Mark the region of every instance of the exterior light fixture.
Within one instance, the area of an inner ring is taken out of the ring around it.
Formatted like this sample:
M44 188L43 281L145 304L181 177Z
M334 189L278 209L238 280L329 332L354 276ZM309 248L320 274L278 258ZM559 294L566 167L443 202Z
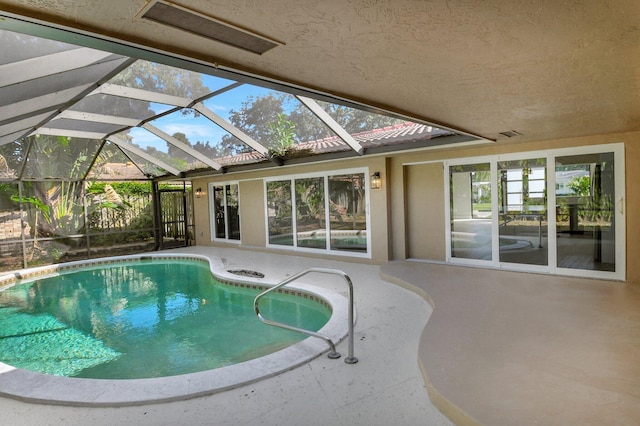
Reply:
M203 192L201 187L200 187L195 190L195 194L196 198L201 198L203 194Z
M371 181L370 183L371 189L380 189L381 187L381 179L380 172L374 172L371 176Z

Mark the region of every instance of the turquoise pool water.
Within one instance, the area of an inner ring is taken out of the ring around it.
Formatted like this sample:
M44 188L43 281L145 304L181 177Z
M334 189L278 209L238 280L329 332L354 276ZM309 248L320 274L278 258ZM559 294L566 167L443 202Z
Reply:
M253 300L260 290L219 283L213 277L206 262L187 260L153 260L103 265L23 282L0 292L0 361L15 367L61 376L109 379L130 379L168 376L214 369L266 355L303 340L306 335L262 324L253 312ZM263 316L302 328L317 331L327 322L331 314L329 308L310 298L277 293L265 299L260 306Z

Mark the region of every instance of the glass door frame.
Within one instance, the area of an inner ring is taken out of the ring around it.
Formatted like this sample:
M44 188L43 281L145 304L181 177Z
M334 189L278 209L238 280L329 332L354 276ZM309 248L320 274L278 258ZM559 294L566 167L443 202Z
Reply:
M531 151L497 155L446 160L444 163L446 247L446 263L488 267L527 272L547 273L559 275L586 277L624 281L626 276L626 232L625 209L625 163L623 143L607 144L555 149L542 151ZM561 268L557 266L556 215L556 180L555 173L557 157L587 154L610 153L614 153L614 175L615 187L614 191L615 237L615 272L586 269L577 269ZM536 265L520 263L500 262L499 249L499 209L498 192L499 180L497 163L503 161L526 160L537 158L546 158L547 178L547 217L548 265ZM452 255L451 238L452 230L450 180L450 168L454 166L489 163L491 172L492 240L492 260L484 260L459 258Z
M211 241L227 242L229 243L240 244L242 239L241 218L238 225L240 233L240 239L235 239L229 238L229 220L227 206L227 196L226 187L229 185L233 185L237 186L238 208L238 216L240 217L241 206L240 193L240 186L238 181L226 181L224 182L210 182L208 185L208 192L210 195L209 199L210 219L210 227ZM223 187L223 202L222 206L224 211L225 230L225 237L216 237L216 217L215 194L215 187Z

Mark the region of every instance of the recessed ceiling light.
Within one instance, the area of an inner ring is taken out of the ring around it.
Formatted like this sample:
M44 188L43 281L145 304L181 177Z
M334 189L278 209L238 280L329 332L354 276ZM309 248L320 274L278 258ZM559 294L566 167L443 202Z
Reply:
M254 33L217 19L177 5L161 1L153 1L138 14L139 17L189 32L257 54L262 54L275 47L282 44L276 41Z
M520 136L522 135L518 132L514 130L508 130L510 131L500 132L500 134L503 135L503 136L511 138L512 137Z

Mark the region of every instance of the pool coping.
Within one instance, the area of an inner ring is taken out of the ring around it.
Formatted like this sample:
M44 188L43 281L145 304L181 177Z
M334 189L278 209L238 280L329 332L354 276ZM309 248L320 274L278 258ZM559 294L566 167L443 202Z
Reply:
M0 362L0 396L31 402L75 406L103 406L112 407L138 405L182 400L212 394L255 382L295 368L329 351L328 345L319 338L309 337L300 342L268 355L230 366L194 373L157 378L113 380L60 377L17 368ZM21 277L46 275L70 268L99 263L115 263L148 258L187 258L209 261L211 271L216 278L224 283L255 288L257 286L267 288L278 283L268 279L258 279L243 277L227 272L220 258L194 254L165 254L147 253L143 255L118 256L40 267L0 276L0 292ZM286 286L304 294L312 294L324 300L332 310L331 318L319 331L337 344L348 335L348 299L341 294L311 285L298 283Z

